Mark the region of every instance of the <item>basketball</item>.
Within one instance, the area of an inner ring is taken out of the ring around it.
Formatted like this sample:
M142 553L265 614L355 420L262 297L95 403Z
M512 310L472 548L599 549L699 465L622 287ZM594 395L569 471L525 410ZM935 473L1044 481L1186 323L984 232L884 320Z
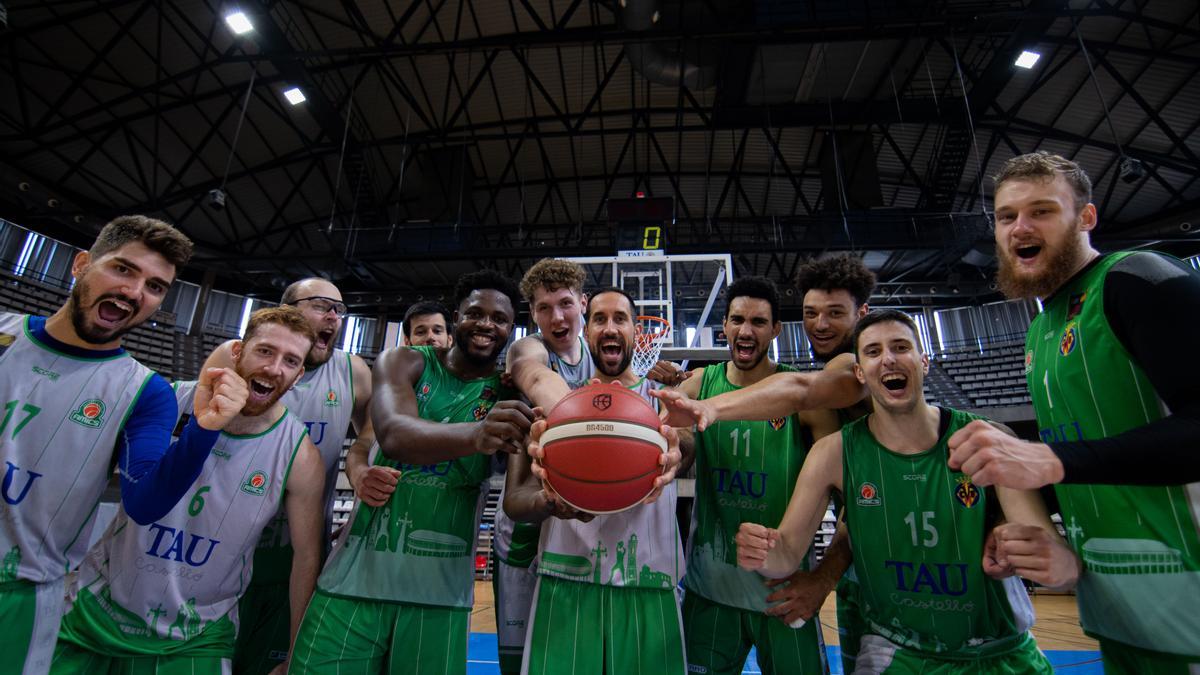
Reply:
M636 506L654 489L654 479L663 473L660 458L667 448L666 440L659 432L660 421L654 408L640 396L619 384L592 384L573 390L552 409L547 420L549 426L540 439L545 454L541 462L546 471L546 482L566 502L575 509L596 514L615 513Z

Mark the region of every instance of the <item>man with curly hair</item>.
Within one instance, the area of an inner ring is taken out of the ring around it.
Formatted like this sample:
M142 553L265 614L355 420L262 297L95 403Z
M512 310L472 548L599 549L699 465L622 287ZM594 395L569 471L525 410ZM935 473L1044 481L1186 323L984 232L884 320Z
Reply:
M876 277L857 256L846 254L813 261L800 268L796 281L803 298L803 314L804 328L814 354L822 361L828 361L840 354L850 352L849 342L858 319L867 314L869 298L875 286Z
M515 384L530 401L549 406L557 399L546 395L548 382L561 379L572 389L586 384L596 375L591 357L581 335L587 298L583 291L586 274L581 266L569 260L546 258L533 265L522 278L520 286L539 331L516 342L507 354L507 368ZM520 671L532 600L537 577L532 565L536 555L541 531L540 523L514 522L503 509L504 494L496 513L494 549L497 559L493 578L500 671L506 675L514 675Z

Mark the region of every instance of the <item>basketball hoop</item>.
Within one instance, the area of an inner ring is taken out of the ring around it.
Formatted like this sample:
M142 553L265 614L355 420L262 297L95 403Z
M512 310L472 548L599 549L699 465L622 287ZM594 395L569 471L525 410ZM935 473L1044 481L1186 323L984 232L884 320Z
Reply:
M662 347L669 339L671 329L669 321L663 318L654 316L637 316L637 331L631 364L634 371L639 377L644 377L652 368L658 362Z

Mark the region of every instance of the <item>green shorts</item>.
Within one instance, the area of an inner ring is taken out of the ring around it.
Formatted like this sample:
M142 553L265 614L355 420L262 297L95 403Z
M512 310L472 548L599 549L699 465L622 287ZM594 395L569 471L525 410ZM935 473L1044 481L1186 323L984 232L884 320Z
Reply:
M1111 675L1138 675L1151 672L1155 675L1189 675L1200 671L1200 657L1190 657L1146 650L1102 637L1098 639L1105 673Z
M500 672L504 675L516 675L520 672L528 622L531 609L533 594L538 574L530 567L512 566L494 557L494 574L492 579Z
M740 675L751 647L757 647L757 661L762 672L767 675L775 673L803 675L827 672L818 620L807 621L800 629L792 629L780 619L761 612L736 608L713 602L689 591L684 598L683 619L688 673L724 675Z
M264 675L286 660L290 642L290 604L288 584L256 584L252 581L238 603L239 628L234 651L234 671L239 674Z
M3 629L0 633L0 673L15 672L46 672L53 657L64 603L64 583L62 579L37 585L21 580L0 583L0 625Z
M310 601L297 636L289 672L293 675L307 673L324 674L334 672L387 673L428 673L465 674L470 608L436 607L341 597L328 594L318 588Z
M55 651L50 673L54 675L137 675L148 673L159 675L229 675L232 671L232 659L213 656L190 656L185 654L152 656L110 656L91 651L70 643L60 642Z
M1026 633L1019 645L1012 650L995 656L970 660L938 658L897 645L880 636L872 634L863 636L857 658L855 675L968 675L1053 675L1053 668L1045 656L1038 648L1032 636Z
M836 609L839 643L843 673L853 673L861 639L867 631L866 623L861 614L860 587L851 565L836 585Z
M685 672L685 661L680 612L674 590L626 588L563 580L542 574L534 591L533 611L527 636L522 672L528 675L624 675L635 673L650 675L672 675Z

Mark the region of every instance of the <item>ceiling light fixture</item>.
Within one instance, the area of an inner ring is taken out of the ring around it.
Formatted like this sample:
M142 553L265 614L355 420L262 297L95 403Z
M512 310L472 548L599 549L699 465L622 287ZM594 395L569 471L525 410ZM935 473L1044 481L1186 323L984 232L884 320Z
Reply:
M225 20L233 32L238 35L241 35L254 30L254 26L248 17L242 11L235 11L225 16Z
M1016 66L1026 69L1030 69L1037 63L1041 56L1039 53L1025 50L1018 57L1015 62Z
M293 105L297 105L306 101L306 98L302 91L297 87L293 87L284 91L283 94L288 101Z

